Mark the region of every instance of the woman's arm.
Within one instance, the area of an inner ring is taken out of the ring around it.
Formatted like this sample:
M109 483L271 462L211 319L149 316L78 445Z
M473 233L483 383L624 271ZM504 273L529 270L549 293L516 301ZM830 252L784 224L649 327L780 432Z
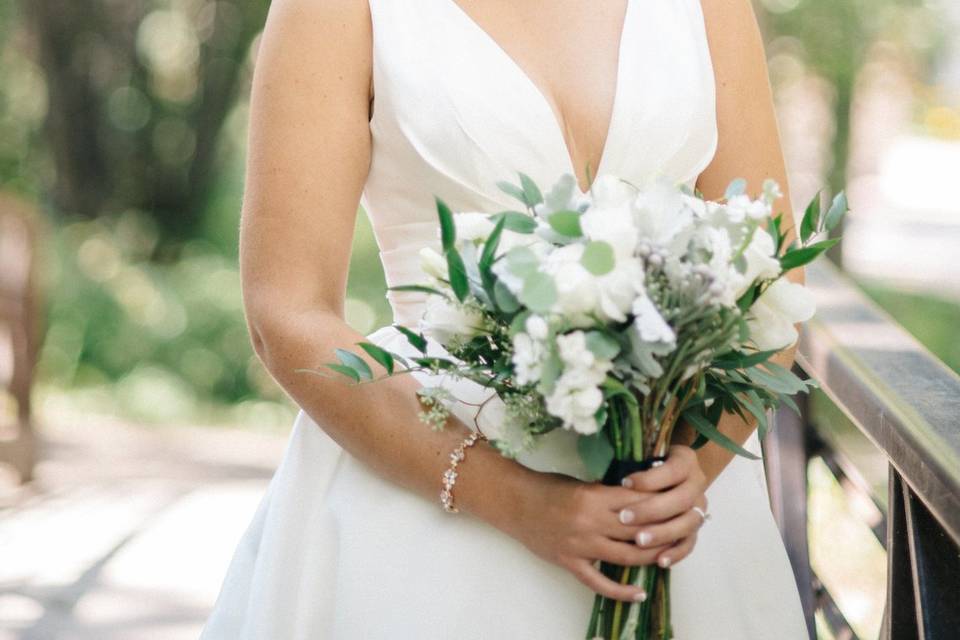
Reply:
M722 198L728 184L735 178L745 178L753 195L758 195L765 179L773 178L780 184L784 195L775 205L775 211L783 213L782 227L788 243L795 238L793 211L761 35L750 0L701 0L715 72L719 137L717 154L698 180L698 188L710 199ZM735 455L717 444L710 442L697 450L700 465L711 484ZM719 429L739 444L743 444L757 427L756 419L745 421L735 414L724 413L718 425ZM789 369L794 361L796 344L777 353L771 360ZM690 444L696 433L687 424L677 431L676 441ZM797 283L804 283L803 268L798 266L784 276Z
M346 277L356 213L372 156L368 118L371 93L371 18L366 0L273 0L259 49L252 89L248 157L240 239L241 274L248 325L257 354L284 390L345 450L389 480L439 504L440 479L452 451L468 430L452 418L446 431L432 431L419 421L418 385L409 375L360 386L295 371L331 361L335 347L349 347L365 337L349 328L343 318ZM620 522L618 512L637 498L637 492L624 488L581 483L565 476L537 473L505 458L490 446L479 444L471 449L456 485L457 506L518 539L538 555L565 568L594 590L625 601L636 597L639 589L609 581L592 564L597 558L621 564L648 564L665 546L641 549L625 542L634 538L639 528ZM677 457L676 466L684 472L696 468L693 455Z

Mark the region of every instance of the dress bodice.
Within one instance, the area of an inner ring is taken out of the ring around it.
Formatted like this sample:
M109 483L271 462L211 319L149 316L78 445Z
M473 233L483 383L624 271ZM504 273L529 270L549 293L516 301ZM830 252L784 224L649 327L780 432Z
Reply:
M373 34L373 68L374 106L371 119L372 159L361 202L371 220L389 286L422 282L418 254L422 247L439 245L434 195L443 199L456 211L497 211L517 206L495 184L502 180L516 182L518 170L530 175L540 186L549 187L564 173L575 174L559 123L544 95L506 52L452 0L370 0ZM692 185L714 155L717 143L714 74L699 0L628 0L620 43L615 96L606 140L596 175L611 173L639 183L657 175ZM420 293L388 293L396 322L416 326L424 298Z

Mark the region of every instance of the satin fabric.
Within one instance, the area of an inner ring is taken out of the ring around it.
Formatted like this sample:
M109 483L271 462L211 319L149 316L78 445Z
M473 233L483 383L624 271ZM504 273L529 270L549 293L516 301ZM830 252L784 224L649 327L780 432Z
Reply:
M584 637L594 594L567 572L535 556L518 542L468 514L447 515L436 500L426 500L387 482L337 445L307 413L299 411L284 456L236 550L201 640L259 640L342 639L572 640ZM369 0L373 25L374 110L371 121L372 161L361 201L373 224L389 285L420 282L418 251L439 245L434 196L441 196L455 211L496 211L517 206L495 186L522 171L544 186L574 169L556 117L541 91L504 50L452 0ZM699 0L629 0L621 33L615 99L605 147L596 174L613 173L639 183L659 175L691 186L713 157L717 143L714 77ZM804 640L808 637L792 572L770 510L762 463L737 456L707 490L711 520L701 529L695 551L672 569L674 632L678 640ZM571 432L557 430L519 461L532 468L586 478ZM396 322L416 326L425 300L420 294L390 293ZM412 350L396 329L385 327L368 336L376 344L408 355ZM467 403L483 396L481 388L459 382L452 391ZM760 455L756 433L744 446ZM459 404L457 414L470 419L469 407Z

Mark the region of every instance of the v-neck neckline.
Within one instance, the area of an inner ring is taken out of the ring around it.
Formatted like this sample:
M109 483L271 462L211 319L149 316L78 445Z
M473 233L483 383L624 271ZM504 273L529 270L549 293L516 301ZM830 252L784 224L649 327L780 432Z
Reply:
M596 178L606 167L611 147L615 140L618 111L623 82L624 54L631 15L631 10L634 0L627 0L619 35L614 91L609 119L597 166L589 177L591 182L584 191L581 186L573 155L564 135L564 129L560 115L551 102L542 88L535 82L527 71L508 53L504 47L461 6L457 0L440 0L445 4L452 5L452 9L495 50L522 81L535 95L538 102L548 113L552 131L563 152L566 168L573 176L577 189L582 193L588 192Z

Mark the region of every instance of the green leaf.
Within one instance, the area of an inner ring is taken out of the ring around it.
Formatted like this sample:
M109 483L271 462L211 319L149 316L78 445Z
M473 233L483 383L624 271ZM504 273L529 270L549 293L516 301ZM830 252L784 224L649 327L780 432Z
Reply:
M801 380L786 369L766 371L758 367L749 367L745 371L750 380L761 386L765 387L775 392L791 394L804 390L805 386ZM774 363L767 363L768 366Z
M772 349L770 350L752 352L748 354L737 352L731 356L720 358L711 366L721 369L734 369L750 367L763 362L780 351L780 349Z
M435 288L423 285L399 285L401 286L388 287L387 291L408 292L416 292L425 293L431 295L437 295L449 299L449 296L444 292Z
M535 312L544 313L549 311L557 299L557 292L555 284L551 276L540 272L534 272L525 278L523 287L520 293L519 300L526 306Z
M767 228L767 232L773 238L775 249L774 253L778 254L782 245L783 235L781 230L782 214L781 214L771 219L770 223Z
M388 374L394 373L395 362L392 354L378 346L371 343L361 342L356 344L366 352L369 356L386 369Z
M366 361L365 361L357 355L349 351L342 349L336 349L335 353L337 357L343 365L350 367L356 371L360 378L370 380L373 378L373 373Z
M513 248L506 254L507 266L511 273L521 278L524 278L536 272L539 265L539 261L536 255L530 248L521 246Z
M500 190L523 203L526 204L526 200L524 192L521 188L512 183L505 181L500 181L495 184Z
M697 436L691 445L690 445L692 449L697 450L709 442L709 439L702 434L697 433Z
M401 325L394 325L394 327L404 335L412 346L420 352L425 354L427 350L427 340L420 334L416 333L408 328Z
M841 191L834 199L824 219L824 227L828 230L832 230L839 225L843 217L849 210L847 197L845 193Z
M593 478L599 479L604 476L614 458L614 449L605 431L598 431L597 433L587 436L579 436L577 444L578 452L587 470Z
M524 173L520 172L519 175L524 196L525 203L530 207L532 207L543 202L543 197L539 189L533 180Z
M505 220L505 229L522 234L530 234L534 232L537 227L537 223L536 219L527 214L515 211L505 211L491 216L490 220L495 222L501 219Z
M781 267L783 271L787 271L796 267L809 263L819 256L822 252L839 242L840 238L830 238L805 247L789 251L780 258Z
M549 394L553 389L555 382L559 378L562 368L562 362L554 348L544 360L541 367L541 375L538 387L544 394Z
M448 205L439 197L435 197L441 232L441 239L443 250L448 251L454 247L456 240L456 229L452 213Z
M360 382L360 374L351 367L342 364L334 363L327 363L325 366L338 373L350 378L356 382Z
M456 249L451 247L446 253L448 269L448 276L451 288L459 301L463 302L467 296L470 290L465 267L463 260L459 253Z
M585 246L581 260L581 264L591 273L597 276L601 276L611 272L615 266L615 260L613 248L609 243L601 241L592 241Z
M800 233L801 242L806 243L809 238L818 228L821 209L820 202L821 195L819 191L807 206L801 222Z
M758 424L758 435L761 439L765 436L767 429L767 417L762 403L756 392L751 391L745 393L743 397L739 399L741 403L753 416L757 418Z
M611 337L600 331L590 331L585 334L585 339L586 347L598 358L602 360L612 360L621 350L619 343Z
M493 287L494 299L497 306L504 312L508 314L514 313L521 307L520 303L514 295L501 280L496 280Z
M759 457L743 448L720 431L704 417L700 414L694 411L683 413L683 417L701 434L726 449L738 455L754 460L759 460Z
M561 210L553 213L548 217L547 221L553 230L562 236L573 238L581 237L583 235L580 223L580 213L568 210Z
M506 218L500 218L484 244L483 250L479 262L479 268L482 270L488 269L493 262L505 224Z
M747 181L741 177L732 181L727 188L724 197L728 200L732 198L746 193Z

